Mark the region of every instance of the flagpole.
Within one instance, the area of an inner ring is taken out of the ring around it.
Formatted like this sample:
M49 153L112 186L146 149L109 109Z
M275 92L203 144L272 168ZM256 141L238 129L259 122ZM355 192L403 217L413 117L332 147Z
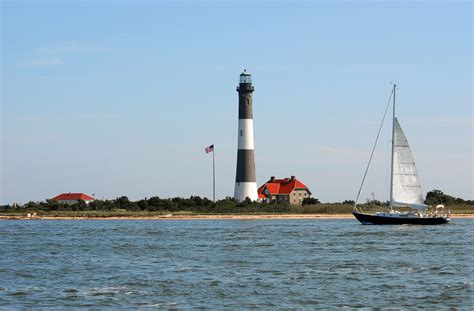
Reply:
M214 146L212 154L213 152L213 200L215 203L215 145L213 144Z

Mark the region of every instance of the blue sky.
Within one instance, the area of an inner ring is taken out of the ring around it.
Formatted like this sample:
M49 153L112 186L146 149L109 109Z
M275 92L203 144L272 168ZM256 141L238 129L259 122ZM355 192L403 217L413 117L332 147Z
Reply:
M467 199L473 199L472 3L455 1L421 2L382 2L318 1L311 2L191 1L172 2L130 1L13 1L1 3L1 204L43 200L64 192L83 192L110 199L123 195L135 200L156 195L163 197L198 195L212 197L212 157L204 153L204 146L214 143L216 152L217 197L233 196L237 147L237 87L239 73L245 68L253 74L257 182L261 184L271 176L281 177L295 175L310 187L314 196L326 202L354 199L389 95L392 81L399 82L397 115L412 146L424 192L436 188ZM386 125L361 198L375 197L384 200L388 198L389 148L390 132Z

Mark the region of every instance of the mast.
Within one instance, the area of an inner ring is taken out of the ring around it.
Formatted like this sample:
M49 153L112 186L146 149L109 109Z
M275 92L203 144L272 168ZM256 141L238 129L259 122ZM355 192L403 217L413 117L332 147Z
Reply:
M397 84L394 83L393 88L393 106L392 127L392 134L391 155L391 167L390 188L390 209L392 212L393 208L392 206L393 204L393 187L394 159L394 149L395 129L395 106L396 88Z

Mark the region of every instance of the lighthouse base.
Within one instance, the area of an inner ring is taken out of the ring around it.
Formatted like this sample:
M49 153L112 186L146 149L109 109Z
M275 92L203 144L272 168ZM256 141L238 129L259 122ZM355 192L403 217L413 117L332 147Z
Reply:
M255 182L237 182L235 186L234 198L240 202L244 201L247 197L252 201L257 201L258 197L257 188L257 183Z

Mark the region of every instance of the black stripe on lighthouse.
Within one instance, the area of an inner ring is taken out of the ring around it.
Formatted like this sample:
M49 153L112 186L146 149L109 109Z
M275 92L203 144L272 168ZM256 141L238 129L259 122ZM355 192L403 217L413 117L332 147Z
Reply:
M237 169L236 182L256 182L255 165L254 150L239 149L237 159Z

